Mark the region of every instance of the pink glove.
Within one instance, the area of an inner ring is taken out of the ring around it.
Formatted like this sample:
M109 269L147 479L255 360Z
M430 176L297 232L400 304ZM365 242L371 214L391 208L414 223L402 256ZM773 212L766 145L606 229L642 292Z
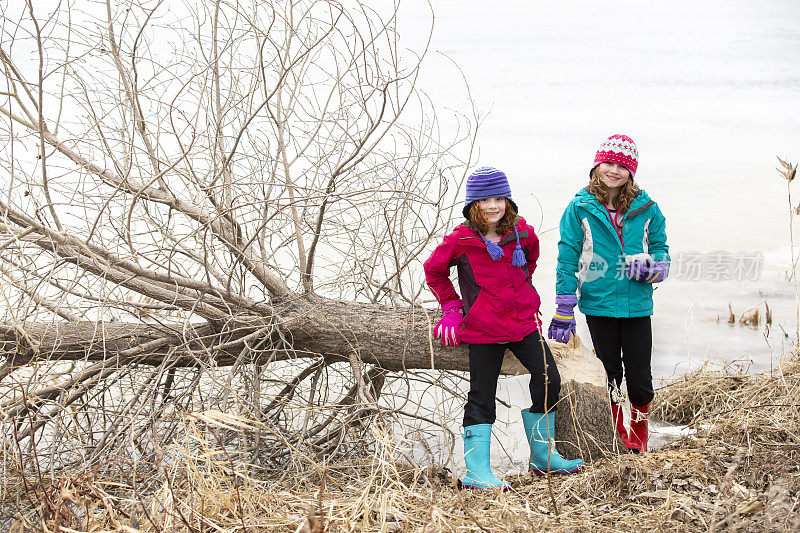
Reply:
M460 300L457 300L445 303L442 307L445 315L437 322L434 331L434 338L442 338L442 346L457 346L461 343L458 338L458 331L463 320L462 308L462 304Z

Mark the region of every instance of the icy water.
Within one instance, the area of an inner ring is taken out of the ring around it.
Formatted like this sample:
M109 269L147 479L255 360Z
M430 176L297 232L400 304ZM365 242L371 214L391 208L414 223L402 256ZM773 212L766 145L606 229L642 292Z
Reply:
M548 321L553 309L557 224L565 205L587 180L589 166L599 143L611 133L627 133L637 142L641 156L636 180L656 200L667 217L669 242L673 258L672 276L655 293L653 373L657 380L685 373L709 358L741 362L751 370L771 369L796 336L795 292L791 284L787 184L775 171L778 155L797 163L800 156L800 1L684 0L658 3L624 0L611 3L576 0L553 2L515 0L498 4L438 0L434 3L435 23L429 54L419 85L444 109L467 110L471 107L456 63L468 81L470 93L483 121L479 132L477 164L505 169L522 214L539 229L543 251L534 280L544 302L543 313ZM518 410L529 402L524 378L503 378L498 395L514 407L510 411L500 406L496 433L512 453L496 460L505 466L525 460ZM410 48L420 41L431 16L425 2L404 3L399 22ZM737 319L747 309L759 305L762 322L757 328L727 323L729 303ZM579 317L578 334L589 344L585 322ZM767 304L774 321L768 328L763 321ZM800 199L800 191L793 191L795 207Z

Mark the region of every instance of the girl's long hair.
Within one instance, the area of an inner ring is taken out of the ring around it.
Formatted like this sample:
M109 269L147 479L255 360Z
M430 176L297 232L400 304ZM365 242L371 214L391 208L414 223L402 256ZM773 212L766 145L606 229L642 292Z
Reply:
M614 201L612 205L622 213L626 212L639 191L638 187L634 182L632 175L627 182L622 186L618 196ZM595 195L599 202L604 205L609 204L610 195L608 186L602 180L596 167L591 171L590 180L590 192Z
M505 214L497 224L496 231L498 234L502 235L513 230L518 220L517 212L507 198L504 198L505 204ZM468 213L469 215L468 219L484 236L490 230L490 224L486 218L483 211L479 206L478 201L474 201L470 205Z

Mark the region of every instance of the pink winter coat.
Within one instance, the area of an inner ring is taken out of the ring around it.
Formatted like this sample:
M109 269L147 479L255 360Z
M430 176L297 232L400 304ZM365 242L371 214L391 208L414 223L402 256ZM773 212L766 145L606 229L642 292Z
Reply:
M512 266L512 255L516 247L516 238L513 231L503 235L499 244L505 253L501 259L494 261L489 254L483 241L476 230L462 224L456 227L433 252L424 265L427 283L443 309L460 299L449 278L450 268L456 266L459 286L463 298L464 318L458 338L462 342L473 344L503 343L519 341L542 326L539 318L540 298L530 281L539 255L539 242L533 227L520 218L517 225L521 246L528 263L521 267Z

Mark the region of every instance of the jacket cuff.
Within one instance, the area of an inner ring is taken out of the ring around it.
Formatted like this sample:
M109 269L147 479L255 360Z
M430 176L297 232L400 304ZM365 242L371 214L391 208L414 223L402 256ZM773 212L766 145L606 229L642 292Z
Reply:
M569 295L566 294L562 295L556 295L555 302L557 306L562 305L566 305L574 307L577 303L577 296L573 294Z
M441 304L441 308L444 314L451 312L456 311L463 312L463 303L461 299L455 299Z

